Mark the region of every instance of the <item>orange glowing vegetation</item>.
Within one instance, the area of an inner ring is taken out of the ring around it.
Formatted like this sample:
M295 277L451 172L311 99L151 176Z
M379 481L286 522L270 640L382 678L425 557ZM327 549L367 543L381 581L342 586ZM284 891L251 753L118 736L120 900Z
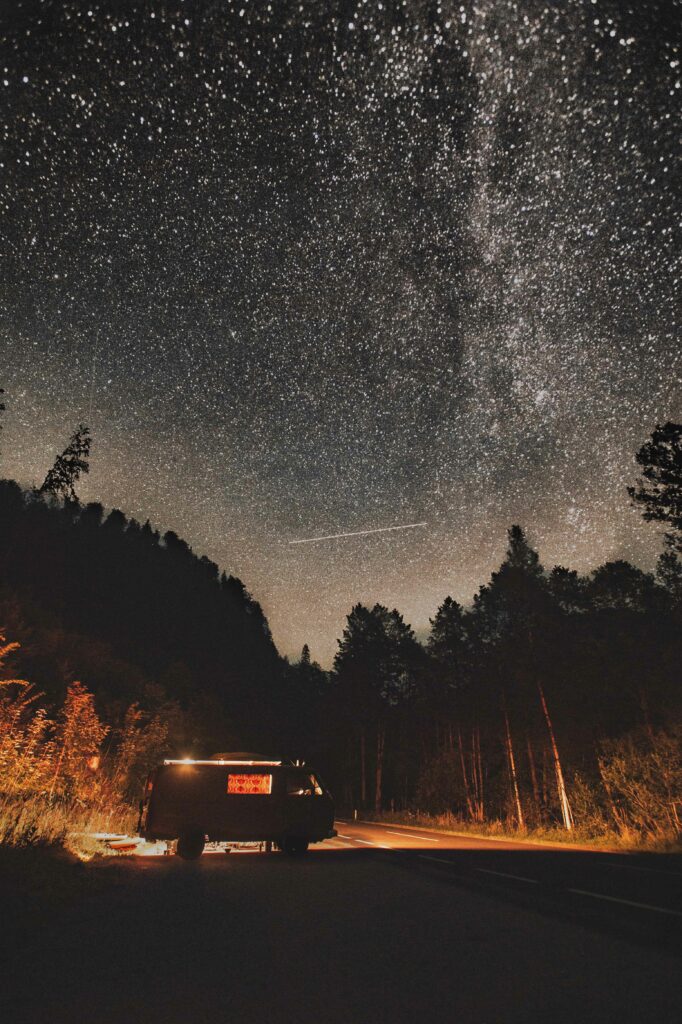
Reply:
M227 794L267 795L271 793L272 787L272 774L252 774L228 774L227 790Z

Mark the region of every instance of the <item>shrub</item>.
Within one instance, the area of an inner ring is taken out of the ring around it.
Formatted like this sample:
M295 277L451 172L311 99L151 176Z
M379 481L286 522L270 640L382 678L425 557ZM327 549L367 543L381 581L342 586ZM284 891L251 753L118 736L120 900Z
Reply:
M70 837L94 831L128 831L134 824L133 801L149 768L163 755L169 727L162 714L150 715L134 704L128 708L118 729L102 723L95 708L93 694L79 681L71 683L56 718L51 718L40 702L42 695L23 679L0 680L0 845L24 846L67 843ZM0 637L0 664L17 647ZM106 736L110 738L109 748L103 753L102 746Z
M632 834L647 839L674 841L682 832L682 727L678 724L667 730L647 733L631 733L620 739L602 742L599 769L606 794L611 815L620 833L625 836Z

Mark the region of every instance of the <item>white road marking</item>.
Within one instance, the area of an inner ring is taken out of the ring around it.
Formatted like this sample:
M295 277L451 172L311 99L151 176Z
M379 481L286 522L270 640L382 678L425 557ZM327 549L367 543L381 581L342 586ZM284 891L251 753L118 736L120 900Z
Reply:
M355 842L373 846L384 849L393 849L389 846L388 846L361 839L357 838L353 838Z
M338 833L337 832L337 836L340 838L346 839L350 839L353 837L344 834Z
M518 876L513 874L487 869L477 868L476 871L484 873L519 880L531 884L540 884L538 880L532 879L522 876Z
M386 830L388 834L402 836L409 838L416 839L438 843L441 841L439 839L435 839L424 836L418 835L414 833L411 834L388 830Z
M658 869L634 865L615 863L607 863L608 867L613 868L644 872L673 877L682 877L682 873L678 872L670 871L663 869Z
M583 890L570 888L567 891L578 894L589 896L594 898L635 907L674 916L682 917L682 912L670 909L642 903Z
M587 896L598 899L621 904L677 917L682 917L682 912L675 910L615 897L575 888L568 888L568 892ZM532 884L541 884L538 880L492 870L477 868L478 872L506 877ZM418 854L418 858L443 865L454 867L453 863L444 858L423 854ZM361 842L363 840L355 840Z
M511 874L484 869L475 869L478 871L489 874L498 875L509 878L511 878L532 884L540 884L537 880ZM456 866L453 863L444 858L436 857L428 855L418 855L419 859L423 859L452 867Z

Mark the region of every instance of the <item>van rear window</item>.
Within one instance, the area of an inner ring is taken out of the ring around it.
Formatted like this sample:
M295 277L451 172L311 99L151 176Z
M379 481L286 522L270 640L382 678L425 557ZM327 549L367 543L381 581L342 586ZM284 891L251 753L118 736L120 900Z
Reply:
M272 791L272 774L257 774L251 773L237 774L229 773L227 780L227 794L270 795Z

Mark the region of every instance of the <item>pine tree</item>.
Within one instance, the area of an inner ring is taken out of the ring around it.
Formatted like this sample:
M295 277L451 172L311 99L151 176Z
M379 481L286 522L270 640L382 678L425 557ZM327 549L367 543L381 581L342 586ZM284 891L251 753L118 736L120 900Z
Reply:
M348 707L359 746L360 778L360 801L363 806L368 798L367 774L368 742L371 736L374 747L374 807L377 812L381 810L384 759L386 747L387 724L393 709L407 702L414 693L416 677L422 653L413 631L398 612L377 604L371 610L358 603L348 616L334 664L335 672Z
M88 427L81 423L71 437L65 450L58 456L39 490L40 494L52 494L75 502L79 501L75 492L75 485L81 474L89 472L89 459L91 443L90 431Z
M642 476L635 486L627 489L634 505L644 506L642 514L645 520L662 522L672 527L672 531L665 534L665 541L670 549L682 553L682 424L668 422L663 425L657 425L650 440L637 453L636 460L642 468Z
M429 620L432 628L428 641L428 650L432 657L456 673L467 645L468 639L463 609L457 602L448 596L437 610L435 617Z
M435 617L430 619L431 629L427 644L427 650L430 657L429 670L425 676L426 688L422 691L433 722L435 748L441 748L444 739L451 756L454 749L455 734L458 740L459 760L468 812L473 819L475 813L462 736L462 716L459 696L465 685L469 640L465 615L457 601L448 596L437 610Z
M682 560L674 551L670 550L660 554L657 564L656 575L660 583L676 602L682 601Z
M530 545L522 528L518 525L512 525L508 531L508 545L505 564L511 568L523 571L532 577L539 578L542 574L542 567L539 560L539 555Z

